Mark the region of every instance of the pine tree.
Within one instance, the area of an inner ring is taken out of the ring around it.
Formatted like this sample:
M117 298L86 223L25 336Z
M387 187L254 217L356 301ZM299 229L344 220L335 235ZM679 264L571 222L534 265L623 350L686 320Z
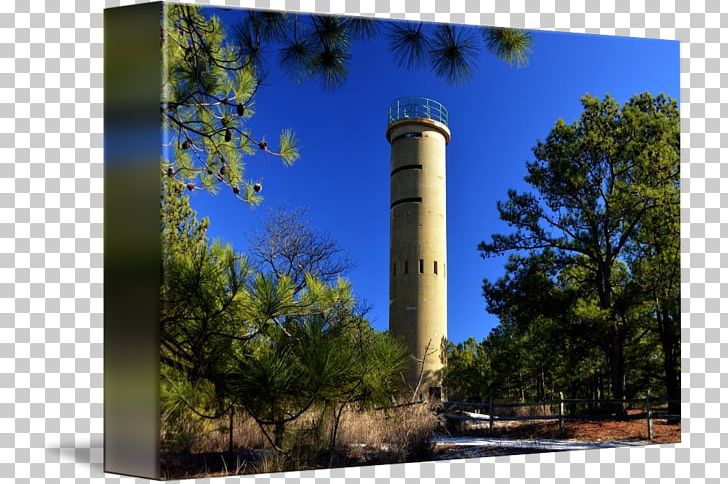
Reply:
M166 5L163 21L163 47L162 96L160 111L168 155L163 162L163 172L182 181L189 190L202 189L215 193L224 187L238 198L252 204L260 203L261 182L246 179L244 157L260 152L279 157L286 166L294 163L299 156L295 136L289 128L281 131L277 152L266 139L255 136L249 124L254 111L254 98L260 84L260 75L255 63L223 29L221 20L217 16L206 17L199 7L184 5Z
M627 372L624 349L639 341L647 324L644 310L645 296L638 293L634 270L645 257L663 255L664 271L674 272L679 265L674 255L677 238L674 228L659 244L654 239L656 232L650 230L658 220L667 227L675 227L678 222L676 207L679 153L679 114L676 102L663 95L655 96L645 93L632 98L622 107L608 95L603 101L586 95L582 100L584 110L579 119L570 125L560 119L543 142L538 142L534 149L535 160L528 163L526 180L534 192L520 193L510 189L507 201L498 203L499 216L515 229L511 234L494 234L491 242L479 244L483 257L513 251L551 249L558 265L571 271L580 293L573 313L607 349L613 394L618 401L625 397ZM661 308L678 307L678 296L674 283L659 289L652 284L653 295L660 293ZM648 248L630 263L630 254L637 254L633 247ZM667 326L674 329L676 317L666 315ZM672 356L670 363L674 380L675 360ZM674 348L674 336L666 344Z

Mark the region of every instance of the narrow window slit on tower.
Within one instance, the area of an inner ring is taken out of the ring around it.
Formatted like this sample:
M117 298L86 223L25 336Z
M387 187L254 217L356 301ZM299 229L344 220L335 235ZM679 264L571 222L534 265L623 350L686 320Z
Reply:
M393 263L393 276L396 276L396 263Z
M421 259L419 261L419 271L420 273L424 273L424 261L425 260Z
M404 198L391 203L390 208L393 208L399 205L406 203L421 203L423 198L419 197L411 197L409 198Z
M405 260L404 263L404 274L408 274L408 260Z
M411 132L409 133L405 133L398 136L393 139L392 139L391 143L393 143L398 140L402 138L421 138L423 133L419 132Z
M391 176L392 176L397 173L404 170L422 170L422 164L410 164L406 165L400 166L391 171Z
M437 275L438 273L437 261L434 261L434 274Z

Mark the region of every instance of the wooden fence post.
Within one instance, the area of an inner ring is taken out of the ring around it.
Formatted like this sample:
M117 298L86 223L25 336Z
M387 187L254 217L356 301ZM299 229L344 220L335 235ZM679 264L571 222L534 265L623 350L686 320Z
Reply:
M559 395L559 429L561 433L564 433L564 403L563 392L560 392Z
M650 398L650 391L648 388L646 398L647 422L647 432L648 440L651 441L653 440L653 427L652 414Z
M493 412L494 408L493 403L493 398L491 394L489 401L489 433L493 434L494 422L494 416Z

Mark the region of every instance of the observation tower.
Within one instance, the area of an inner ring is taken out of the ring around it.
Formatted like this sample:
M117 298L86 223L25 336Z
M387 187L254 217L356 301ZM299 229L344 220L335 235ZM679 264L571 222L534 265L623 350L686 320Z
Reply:
M389 105L386 136L391 148L390 251L389 284L389 333L404 342L413 357L405 377L407 385L419 396L437 400L444 398L442 387L443 371L446 362L445 341L447 334L447 270L446 225L446 146L450 140L447 110L440 102L424 97L405 97L396 100Z

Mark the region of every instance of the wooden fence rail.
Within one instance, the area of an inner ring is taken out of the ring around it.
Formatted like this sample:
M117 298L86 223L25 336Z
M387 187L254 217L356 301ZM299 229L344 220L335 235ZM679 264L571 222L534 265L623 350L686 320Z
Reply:
M566 398L562 400L530 401L531 402L517 402L493 403L493 407L502 408L529 407L536 406L558 405L563 402L565 404L585 403L610 405L633 404L645 403L647 398L636 399L614 400L578 399L570 399ZM446 406L461 406L475 408L490 408L490 402L469 402L447 401L442 403ZM664 397L660 398L651 398L650 401L652 404L659 403L678 402L680 400L671 400Z
M645 411L639 414L625 415L620 419L629 420L635 420L646 419L648 441L653 439L653 422L656 418L661 419L679 419L680 416L661 411L662 404L679 402L679 400L664 398L652 398L649 389L645 398L618 400L572 399L563 399L563 393L559 394L560 398L556 400L533 402L503 402L497 403L492 400L486 403L482 402L469 402L447 401L442 403L443 410L461 408L487 409L489 414L477 417L447 413L443 414L447 419L462 421L489 421L489 430L492 434L494 421L551 420L558 420L559 429L563 433L565 426L565 421L587 418L597 420L615 420L613 415L567 415L565 409L566 405L584 403L595 405L623 405L627 404L631 406L643 405ZM559 412L555 415L495 416L495 409L502 408L535 407L537 406L557 406Z

